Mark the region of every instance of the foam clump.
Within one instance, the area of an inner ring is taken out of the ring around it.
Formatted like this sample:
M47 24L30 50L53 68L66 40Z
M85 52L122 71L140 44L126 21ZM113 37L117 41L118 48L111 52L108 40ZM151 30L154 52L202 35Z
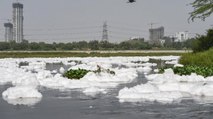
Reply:
M116 69L114 70L115 72L115 74L112 74L105 72L96 73L92 72L87 73L81 80L84 81L99 82L106 83L105 86L106 84L107 86L107 82L112 83L112 82L117 83L125 83L132 82L138 75L136 69L130 68L126 69L118 69L120 70Z
M36 104L41 101L42 97L42 94L35 89L36 88L25 86L17 86L15 87L11 87L4 91L2 94L3 99L7 101L9 104L16 105L25 105L32 106Z
M18 87L13 87L9 88L5 91L2 93L2 97L6 100L9 99L7 100L14 99L29 98L42 98L42 94L35 89L35 88L24 86L25 87L21 86L16 86Z
M65 70L62 66L59 70L60 73L63 74L65 73Z
M136 69L133 69L129 68L131 69L114 70L116 74L112 74L105 72L96 73L92 72L87 73L84 77L78 80L74 79L68 79L60 74L56 74L55 76L49 76L49 73L39 73L39 79L38 77L41 86L54 89L69 89L84 88L95 87L106 88L110 88L115 87L120 84L123 83L128 83L134 81L134 80L138 75Z
M141 67L137 68L137 71L140 72L144 73L148 73L152 71L152 68L148 66L144 66L146 67Z
M185 98L192 98L197 96L202 98L203 97L213 97L213 78L211 77L204 78L204 77L193 73L190 75L185 76L185 75L182 76L174 74L173 70L172 69L168 69L162 74L155 74L147 75L146 77L148 81L146 84L142 84L129 88L124 88L119 91L118 97L121 102L148 101L154 101L168 103L176 102L181 100Z
M29 62L29 65L27 66L22 66L20 67L29 71L36 71L36 72L46 68L46 63L44 61L40 62L42 61L37 62L39 61L33 61Z
M1 79L0 80L0 84L4 85L5 84L10 83L15 80L19 77L23 77L21 76L25 75L26 72L23 70L18 69L17 67L9 68L0 67L0 73Z
M120 102L130 102L153 101L161 102L166 103L170 103L175 102L173 101L189 96L186 94L182 93L178 91L170 92L172 91L163 91L165 92L160 91L158 87L155 85L148 83L147 84L143 84L135 86L136 87L129 88L125 88L120 90L118 96Z
M26 73L26 74L20 77L17 77L17 79L12 81L12 84L16 86L26 86L35 87L35 88L40 85L38 80L37 79L36 75L31 73Z
M92 96L93 97L97 95L98 94L106 94L107 93L105 89L94 87L88 87L90 88L86 88L83 92L85 95Z

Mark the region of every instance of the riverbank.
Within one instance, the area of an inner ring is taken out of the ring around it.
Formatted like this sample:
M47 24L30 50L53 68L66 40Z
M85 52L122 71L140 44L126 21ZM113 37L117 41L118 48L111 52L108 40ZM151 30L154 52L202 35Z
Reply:
M22 58L39 57L47 58L56 57L102 57L119 56L167 56L171 55L180 56L187 53L191 52L192 51L180 50L125 50L123 51L4 51L0 52L0 58Z

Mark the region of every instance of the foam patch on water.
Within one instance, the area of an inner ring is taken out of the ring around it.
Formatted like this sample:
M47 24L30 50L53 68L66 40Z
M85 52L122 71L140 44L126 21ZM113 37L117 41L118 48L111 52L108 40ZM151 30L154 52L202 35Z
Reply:
M152 68L148 66L144 66L146 67L138 67L137 70L138 72L147 73L151 72L152 70Z
M18 87L13 87L9 88L5 91L2 94L3 99L7 101L9 104L18 105L16 104L29 105L33 105L37 103L41 100L42 96L42 94L36 90L36 89L32 87L22 86L16 86Z
M83 92L84 94L90 96L94 97L98 94L106 94L107 93L105 89L94 87L88 87L90 88L86 88Z
M118 96L120 102L125 102L125 101L129 102L142 101L155 101L167 103L170 103L176 100L178 100L185 97L189 97L188 96L186 93L182 93L178 91L163 91L165 92L160 91L158 87L155 85L148 83L147 84L143 84L130 88L125 88L120 90Z
M26 98L26 105L31 103L31 98L36 98L37 101L42 98L42 95L37 89L38 86L54 89L81 89L81 91L87 95L96 95L102 93L107 93L107 89L111 88L115 88L117 86L121 84L134 82L137 77L138 77L138 73L143 73L148 74L152 69L150 68L157 65L153 63L143 63L149 61L149 58L166 59L172 60L176 60L180 57L173 56L159 57L150 57L110 57L106 58L102 57L72 58L25 58L15 59L11 58L5 59L0 59L0 73L1 77L0 80L0 84L3 85L9 83L13 84L16 87L12 87L3 92L2 95L5 100L11 100L7 103L16 104L25 104L24 101ZM104 69L109 69L115 72L115 74L110 74L106 72L96 73L90 72L79 80L74 80L63 77L62 73L66 70L62 67L60 69L53 72L46 70L46 63L62 63L70 66L70 69L76 69L80 68L90 70L97 70L97 66L101 66ZM202 89L197 91L196 95L203 95L203 93L206 93L206 90ZM26 62L28 65L19 66L21 62ZM142 63L133 63L135 62L144 62ZM150 78L149 80L155 80Z
M202 76L192 73L191 75L185 76L176 75L172 70L173 69L168 69L162 74L155 74L147 75L148 82L145 84L138 85L130 88L125 88L120 90L118 96L119 100L122 102L132 102L137 101L141 102L146 101L154 101L168 103L177 102L185 98L192 98L196 96L200 97L200 99L203 97L213 97L213 77L209 77L205 78Z
M31 73L25 73L25 74L21 76L16 78L17 79L12 80L12 84L15 86L28 86L32 87L36 88L38 88L36 87L40 85L38 80L37 79L36 75Z
M129 83L135 80L135 77L136 79L138 75L136 69L131 68L129 69L113 70L115 71L115 75L104 72L98 73L91 72L87 73L84 77L78 80L74 79L68 79L64 77L60 74L56 74L53 78L53 76L47 76L51 74L49 73L39 73L39 81L41 86L49 88L58 89L67 89L85 88L94 87L92 86L103 88L110 88L115 87L120 84L123 83Z
M5 99L12 99L27 98L42 98L42 97L41 93L37 92L39 91L34 88L30 87L16 86L18 87L13 87L9 88L5 91L2 93L2 95L4 98Z

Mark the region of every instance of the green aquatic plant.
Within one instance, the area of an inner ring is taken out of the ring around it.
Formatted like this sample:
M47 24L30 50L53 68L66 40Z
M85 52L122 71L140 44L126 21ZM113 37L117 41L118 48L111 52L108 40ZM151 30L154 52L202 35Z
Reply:
M192 73L196 73L196 74L204 76L204 77L213 76L213 67L211 66L208 67L204 66L206 67L202 66L191 65L187 65L183 67L176 67L172 68L175 74L182 75L190 75ZM163 73L165 69L160 69L159 72L162 73Z
M190 75L192 73L196 73L196 74L204 76L204 77L213 76L213 67L209 67L195 66L188 65L188 66L181 67L177 67L173 68L173 70L175 74L184 75Z
M90 72L90 70L80 69L81 68L74 70L75 69L71 69L66 72L65 72L63 76L68 78L71 79L79 79L83 77L89 72Z
M69 79L78 79L82 78L89 72L99 73L104 72L108 73L112 75L115 75L115 72L109 69L105 69L101 67L98 65L97 66L97 70L94 71L83 69L78 68L80 69L71 69L64 73L63 76L68 78Z

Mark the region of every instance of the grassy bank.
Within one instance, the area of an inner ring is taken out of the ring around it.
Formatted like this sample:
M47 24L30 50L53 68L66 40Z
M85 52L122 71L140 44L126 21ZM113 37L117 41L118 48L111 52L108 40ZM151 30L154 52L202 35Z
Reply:
M180 59L179 63L183 64L185 66L183 67L174 67L173 69L174 73L181 75L190 75L192 73L196 73L196 74L204 76L204 77L213 76L213 48L207 51L196 53L191 53L183 54L181 58ZM164 71L163 69L162 72Z
M204 52L196 53L188 53L183 55L180 60L180 63L184 65L189 65L204 66L206 67L213 66L213 48L209 50Z
M173 52L175 51L167 52L134 52L86 52L88 51L82 52L62 52L64 51L58 52L39 52L19 52L21 51L17 52L12 51L14 52L0 52L0 58L22 58L39 57L47 58L54 57L102 57L119 56L167 56L172 55L179 56L185 54L185 52Z

